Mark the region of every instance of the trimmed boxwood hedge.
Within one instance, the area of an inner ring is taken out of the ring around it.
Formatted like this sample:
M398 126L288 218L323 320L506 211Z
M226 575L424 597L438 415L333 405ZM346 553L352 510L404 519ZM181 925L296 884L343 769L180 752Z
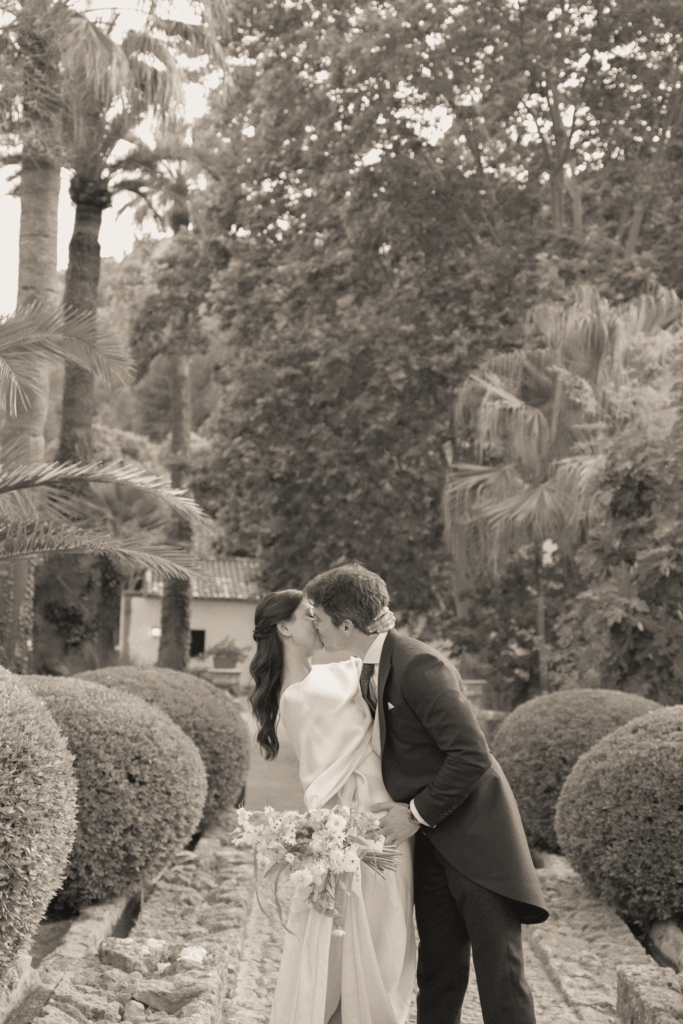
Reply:
M683 705L676 705L633 720L603 738L578 760L563 788L556 812L556 830L570 864L579 872L595 895L609 903L633 924L642 926L683 914Z
M118 692L81 678L22 676L32 691L43 700L64 735L74 758L74 769L78 786L78 828L64 883L54 902L55 908L72 910L136 890L156 875L176 850L183 847L196 831L206 799L206 775L197 747L162 711L127 693Z
M507 776L516 798L530 845L555 853L561 852L554 825L555 810L562 786L578 758L605 735L626 722L662 706L641 696L611 690L573 689L535 698L518 707L504 720L495 737L494 752Z
M195 743L202 757L207 774L208 796L201 827L205 827L219 820L222 813L232 808L243 788L249 765L249 736L237 702L232 697L205 681L191 674L166 669L119 666L80 673L78 678L86 678L112 688L128 691L161 708Z
M13 983L15 958L25 950L53 895L60 887L76 831L76 784L72 768L72 758L65 740L45 706L14 677L0 669L0 988Z

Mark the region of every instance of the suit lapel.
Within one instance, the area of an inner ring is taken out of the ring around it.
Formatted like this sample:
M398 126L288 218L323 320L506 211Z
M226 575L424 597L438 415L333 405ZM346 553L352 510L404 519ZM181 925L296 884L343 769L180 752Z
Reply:
M381 750L383 751L385 741L386 729L384 703L384 690L391 664L393 650L397 634L393 629L387 635L383 647L378 669L378 692L377 713L379 716Z

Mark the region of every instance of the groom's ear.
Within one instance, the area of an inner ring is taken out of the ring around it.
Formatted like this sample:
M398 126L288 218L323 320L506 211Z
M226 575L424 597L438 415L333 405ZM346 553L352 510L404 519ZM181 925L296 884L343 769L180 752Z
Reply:
M341 627L340 627L347 636L351 634L355 628L355 627L351 620L346 619L342 621Z

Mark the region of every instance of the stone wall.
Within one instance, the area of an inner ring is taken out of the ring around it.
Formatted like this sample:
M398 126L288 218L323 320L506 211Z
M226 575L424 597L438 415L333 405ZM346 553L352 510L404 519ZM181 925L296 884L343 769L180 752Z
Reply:
M234 815L230 815L222 828L201 839L193 852L182 851L158 881L147 899L128 938L95 938L91 927L88 935L77 920L62 943L39 967L39 984L31 996L36 1009L32 1019L37 1024L85 1024L89 1021L143 1021L153 1024L169 1024L181 1017L188 1024L220 1024L223 1001L231 995L255 882L252 853L231 846ZM109 904L91 910L101 913Z

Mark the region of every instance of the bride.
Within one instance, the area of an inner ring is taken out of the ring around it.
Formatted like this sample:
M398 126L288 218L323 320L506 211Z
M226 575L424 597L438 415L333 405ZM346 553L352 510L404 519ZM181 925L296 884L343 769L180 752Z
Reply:
M314 623L311 605L300 590L286 590L265 595L256 607L254 637L258 648L249 668L256 685L250 702L259 727L256 738L267 760L276 757L279 749L276 728L279 714L297 755L306 808L354 804L372 819L371 805L391 801L382 781L380 758L372 746L373 719L359 687L361 660L355 657L340 663L312 665L312 658L322 647ZM341 930L307 904L308 887L298 887L292 901L270 1024L406 1024L417 964L413 920L412 840L400 845L398 870L380 875L362 862L344 906ZM394 617L388 610L369 629L378 633L393 627Z

